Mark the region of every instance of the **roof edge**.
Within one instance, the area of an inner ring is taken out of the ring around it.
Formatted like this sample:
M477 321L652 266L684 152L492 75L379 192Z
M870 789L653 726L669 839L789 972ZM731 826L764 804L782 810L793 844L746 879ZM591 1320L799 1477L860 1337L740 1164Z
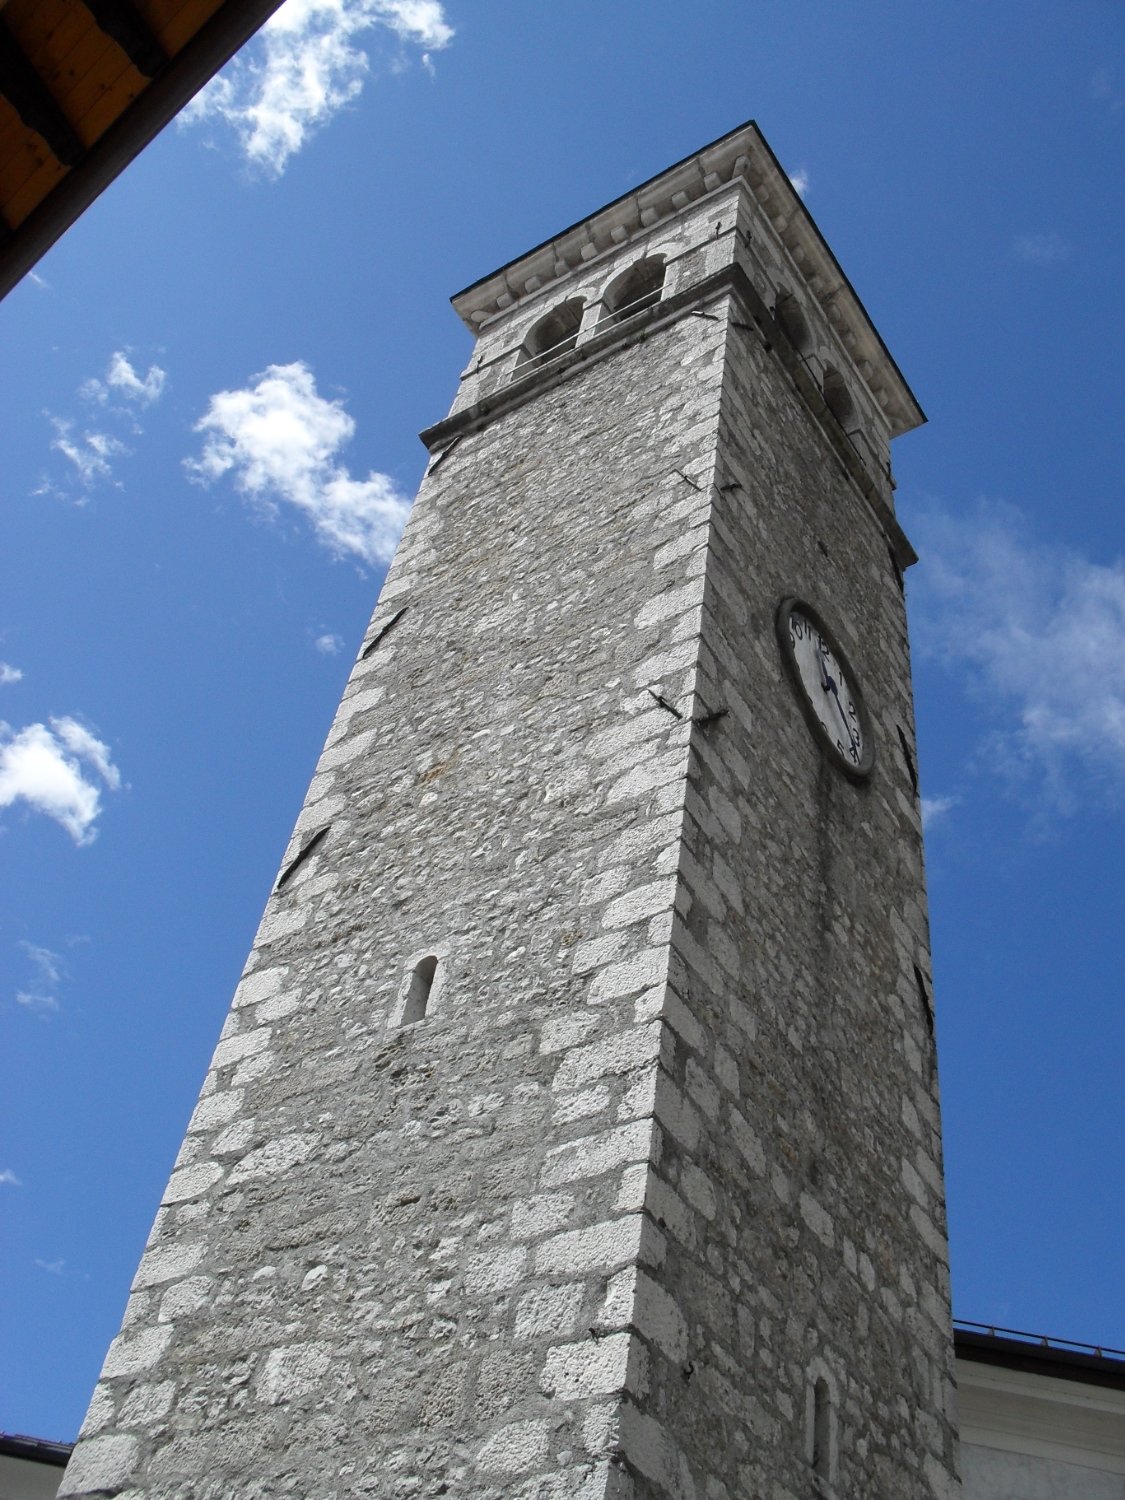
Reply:
M473 333L549 283L563 278L595 254L645 234L709 192L742 178L831 323L842 331L854 358L866 361L875 379L869 382L896 435L926 422L924 411L813 218L754 120L749 120L454 294L450 301Z
M15 1434L0 1433L0 1456L22 1459L27 1461L40 1463L60 1468L65 1467L75 1444Z
M282 0L247 0L239 8L228 4L214 13L82 157L26 219L12 229L0 249L0 299L10 291L130 163L278 9Z
M954 1347L956 1355L963 1360L1117 1389L1125 1391L1125 1355L1120 1351L1105 1352L1093 1349L1059 1347L1045 1340L1007 1336L1003 1334L954 1327Z
M736 127L705 146L691 153L551 236L455 293L449 300L455 307L460 300L497 277L502 276L521 262L549 248L556 242L580 229L591 220L616 208L660 182L663 178L689 165L698 157L715 150L748 130L753 130L764 140L755 120L751 119Z

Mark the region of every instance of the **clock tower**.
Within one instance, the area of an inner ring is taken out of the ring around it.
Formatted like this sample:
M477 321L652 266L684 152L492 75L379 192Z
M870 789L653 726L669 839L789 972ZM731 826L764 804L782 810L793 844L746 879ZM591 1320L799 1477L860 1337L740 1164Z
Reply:
M929 955L903 581L914 554L895 517L889 443L924 417L858 298L756 127L747 124L467 288L453 304L477 339L450 414L422 435L432 457L269 901L61 1493L169 1500L458 1496L470 1500L946 1500L958 1493L947 1257Z

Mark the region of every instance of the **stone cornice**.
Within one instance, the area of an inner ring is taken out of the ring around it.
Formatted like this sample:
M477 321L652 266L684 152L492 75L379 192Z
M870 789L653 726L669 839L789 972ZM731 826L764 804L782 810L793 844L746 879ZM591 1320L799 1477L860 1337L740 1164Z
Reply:
M742 180L781 241L808 288L843 341L884 414L894 437L925 422L924 413L809 213L755 123L749 122L453 296L452 305L472 332L477 332L524 300L598 256L650 231L698 200L736 180Z

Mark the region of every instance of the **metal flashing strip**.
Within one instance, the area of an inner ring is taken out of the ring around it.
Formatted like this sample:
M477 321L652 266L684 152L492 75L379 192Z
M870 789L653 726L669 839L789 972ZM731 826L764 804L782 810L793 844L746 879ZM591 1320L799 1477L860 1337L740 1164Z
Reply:
M75 1444L15 1434L0 1433L0 1456L20 1459L60 1468L65 1467Z
M1125 1390L1125 1350L1092 1345L957 1319L954 1323L954 1348L958 1357L968 1361L995 1365Z

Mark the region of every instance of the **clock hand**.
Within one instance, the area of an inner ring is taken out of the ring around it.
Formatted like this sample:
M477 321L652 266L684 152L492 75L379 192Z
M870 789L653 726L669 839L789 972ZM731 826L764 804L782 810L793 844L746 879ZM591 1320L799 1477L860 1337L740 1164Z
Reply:
M815 652L820 674L822 690L831 694L834 698L838 714L844 727L854 757L858 758L858 741L846 716L839 698L838 687L834 678L828 671L822 650L817 648Z
M826 674L825 687L833 696L838 712L847 734L853 751L857 749L857 741L840 702L837 685L832 677Z

